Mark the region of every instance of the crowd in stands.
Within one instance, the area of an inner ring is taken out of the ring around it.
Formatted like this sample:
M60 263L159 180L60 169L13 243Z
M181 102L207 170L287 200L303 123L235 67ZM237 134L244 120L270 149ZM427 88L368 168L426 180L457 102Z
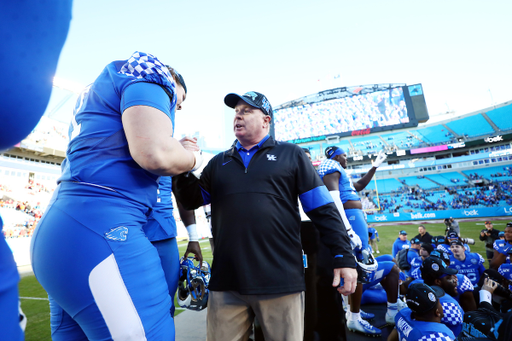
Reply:
M0 200L0 208L4 208L22 214L17 214L13 222L5 221L2 230L3 233L6 238L18 238L31 236L37 223L43 214L38 202L32 206L28 201L16 201L12 199L6 199L4 200ZM4 210L4 214L8 212Z
M388 194L381 194L380 203L380 209L377 213L394 213L405 210L416 210L431 211L461 209L465 209L483 207L496 207L503 204L512 205L512 180L502 181L494 180L483 186L474 187L467 184L451 187L428 189L413 186L409 187L405 186L400 187ZM371 201L376 202L375 191L368 195Z

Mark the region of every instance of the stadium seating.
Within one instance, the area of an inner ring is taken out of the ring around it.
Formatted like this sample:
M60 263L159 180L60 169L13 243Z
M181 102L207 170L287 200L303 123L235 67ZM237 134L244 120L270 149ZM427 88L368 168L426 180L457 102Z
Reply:
M470 116L451 122L446 123L446 126L453 130L457 135L462 136L473 137L486 135L490 134L494 132L493 128L481 114Z
M410 177L401 177L400 180L405 181L405 183L409 186L418 186L423 189L430 189L440 187L439 185L427 179L423 178L419 178L416 176L412 176Z
M441 125L435 125L437 126L428 127L416 130L416 133L422 137L423 141L429 143L433 144L450 141L450 138L452 135L446 128Z
M511 121L512 113L512 104L507 106L502 107L486 112L486 114L501 131L512 130L512 119Z
M466 181L467 183L467 178L459 173L457 172L450 172L446 173L436 174L426 175L425 178L426 178L433 181L445 186L463 185ZM453 180L459 180L455 182Z

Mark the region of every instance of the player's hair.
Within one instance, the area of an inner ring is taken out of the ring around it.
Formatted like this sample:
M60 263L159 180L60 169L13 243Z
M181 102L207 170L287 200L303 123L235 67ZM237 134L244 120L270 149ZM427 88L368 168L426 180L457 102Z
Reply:
M183 78L175 69L168 65L165 65L171 74L174 80L185 89L185 93L187 93L187 88L186 86Z

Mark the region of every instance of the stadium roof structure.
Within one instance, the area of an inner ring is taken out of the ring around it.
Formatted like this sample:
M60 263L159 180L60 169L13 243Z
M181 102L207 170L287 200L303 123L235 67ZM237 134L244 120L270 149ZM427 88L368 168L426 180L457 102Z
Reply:
M315 94L308 95L295 100L290 101L277 106L273 110L278 110L296 106L310 104L335 99L370 93L406 86L406 83L385 83L383 84L376 84L352 86L348 87L343 87L321 91Z

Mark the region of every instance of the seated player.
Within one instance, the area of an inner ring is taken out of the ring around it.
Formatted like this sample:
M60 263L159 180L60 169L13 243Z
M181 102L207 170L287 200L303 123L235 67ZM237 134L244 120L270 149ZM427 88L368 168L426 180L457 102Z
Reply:
M444 310L441 302L433 288L423 283L412 284L407 293L406 298L408 307L401 310L395 317L396 327L389 335L388 341L414 341L441 340L445 341L450 340L455 340L455 336L452 331L446 325L441 322L444 316Z

